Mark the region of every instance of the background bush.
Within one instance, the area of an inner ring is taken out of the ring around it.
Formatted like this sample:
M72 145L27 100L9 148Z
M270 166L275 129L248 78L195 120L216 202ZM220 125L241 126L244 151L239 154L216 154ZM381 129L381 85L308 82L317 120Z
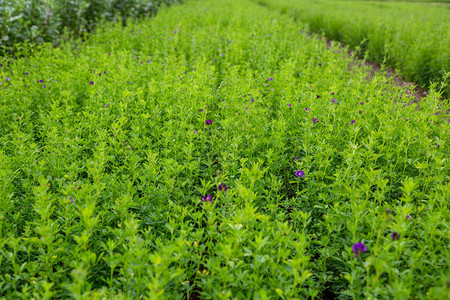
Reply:
M121 21L124 26L128 18L136 19L141 17L154 15L160 6L164 4L168 5L178 2L182 0L80 0L76 1L72 0L24 0L10 1L0 0L0 55L11 52L14 46L23 42L36 43L50 42L54 45L59 43L65 32L68 33L67 37L82 37L83 35L92 31L102 19L110 21Z

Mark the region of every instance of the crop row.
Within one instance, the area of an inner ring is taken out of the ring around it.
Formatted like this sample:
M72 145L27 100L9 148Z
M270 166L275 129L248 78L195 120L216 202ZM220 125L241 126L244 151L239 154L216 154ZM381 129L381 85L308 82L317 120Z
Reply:
M406 96L405 91L380 73L368 82L366 68L358 68L335 44L328 50L325 42L312 38L294 19L247 0L189 1L160 11L154 19L131 22L125 29L119 24L104 24L82 44L69 40L56 49L47 45L30 57L1 61L0 73L0 296L7 298L90 298L212 299L327 298L400 298L439 299L448 292L449 268L449 125L436 111L449 109L434 86L419 107Z
M450 33L449 8L448 4L386 3L363 1L339 1L321 0L317 1L293 0L258 0L257 2L283 12L307 24L312 31L322 34L331 39L338 41L358 50L360 54L371 60L392 66L399 70L406 79L416 83L425 88L429 87L432 82L444 82L443 91L446 96L450 96L450 86L446 73L450 72Z

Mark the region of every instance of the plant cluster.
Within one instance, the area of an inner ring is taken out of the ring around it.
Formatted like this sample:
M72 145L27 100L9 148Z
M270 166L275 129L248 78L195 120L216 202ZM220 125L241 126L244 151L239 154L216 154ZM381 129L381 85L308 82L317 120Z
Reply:
M341 42L355 49L366 58L395 67L409 81L416 82L426 89L434 82L440 82L446 79L450 70L450 40L449 5L442 3L397 3L389 2L383 3L367 1L339 1L321 0L317 1L297 0L257 0L257 2L288 14L308 25L310 30L323 35L333 40ZM450 83L446 81L443 90L445 95L450 97Z
M29 46L24 48L23 43L38 44L49 42L56 45L65 37L84 37L93 30L102 20L113 21L121 21L124 26L128 18L138 18L155 15L158 9L164 4L170 4L181 2L180 0L17 0L13 1L5 0L0 0L0 56L18 51L22 52L28 50Z
M412 104L404 88L396 87L384 74L376 74L371 82L366 79L368 68L348 68L352 61L334 45L328 50L325 42L314 38L293 19L248 0L192 1L162 10L151 20L131 21L126 28L117 23L102 24L84 43L64 42L59 49L46 45L30 57L0 61L0 298L157 299L289 299L322 298L439 299L449 293L449 156L450 124L435 112L449 109L435 85L420 105Z

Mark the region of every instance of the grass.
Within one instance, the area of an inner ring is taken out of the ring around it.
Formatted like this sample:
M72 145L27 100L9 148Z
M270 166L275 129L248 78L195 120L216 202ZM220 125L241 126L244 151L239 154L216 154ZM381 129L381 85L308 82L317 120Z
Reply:
M90 298L212 299L327 298L397 298L442 299L449 291L448 204L449 186L449 123L434 113L450 108L434 85L419 107L411 105L404 89L396 87L382 73L367 81L367 69L349 68L352 63L334 44L329 50L324 42L310 38L303 24L275 11L246 0L214 1L192 1L163 10L154 19L130 23L129 28L111 24L103 26L84 43L66 42L57 50L48 45L28 58L2 61L0 93L0 296L7 298ZM352 253L354 244L363 242L368 251Z
M326 0L314 1L280 0L282 1L259 0L258 3L283 12L296 18L302 23L307 23L311 30L322 35L350 46L368 59L395 67L409 81L415 82L427 90L433 82L444 82L443 91L446 96L450 96L450 85L446 77L450 69L450 53L448 45L450 44L450 25L448 21L450 14L450 8L448 4L410 3L398 3L362 1L330 1Z

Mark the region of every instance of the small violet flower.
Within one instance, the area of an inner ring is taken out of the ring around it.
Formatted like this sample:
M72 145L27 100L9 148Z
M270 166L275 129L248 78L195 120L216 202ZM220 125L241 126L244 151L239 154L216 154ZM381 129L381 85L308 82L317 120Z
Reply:
M287 104L289 105L287 106L291 108L291 104Z
M363 103L361 100L360 105L364 105L364 101Z
M202 112L203 112L203 109L200 109L197 111Z
M321 96L320 95L316 95L316 98L320 98Z
M333 103L337 104L337 99L333 98L331 99L331 103Z
M92 81L88 83L90 84L88 85L94 85L94 82Z
M274 79L273 78L269 78L269 81L273 81Z
M313 123L317 123L320 121L316 118L313 118L312 121Z
M224 192L228 190L227 186L225 185L227 184L222 183L218 186L218 190L220 191L224 191Z
M103 107L108 107L109 104L107 103L103 105L105 106Z
M304 171L300 170L299 170L297 171L296 171L294 175L299 178L300 177L305 177L305 175Z
M198 131L196 130L194 130L194 133L198 133Z
M305 108L305 111L310 111L310 108Z
M202 202L210 202L212 205L214 202L211 195L208 194L208 195L203 196L202 198Z
M299 159L299 157L298 156L294 156L294 161L300 160Z
M39 83L43 83L45 81L41 79L40 81L39 79Z
M368 251L368 248L361 242L356 242L352 247L352 251L355 255L355 257L359 257L359 254Z
M205 121L205 124L208 125L212 125L212 120L209 119Z
M400 238L400 234L397 232L393 232L391 235L392 242L393 241L398 240Z
M412 217L413 216L409 215L405 218L408 220L412 218Z
M47 88L47 87L44 83L43 88Z
M350 123L352 126L355 122L355 120L352 120Z
M254 99L253 98L249 101L252 103L254 103Z
M70 199L71 203L74 203L74 201L72 197L68 198Z
M318 63L318 66L322 66L322 63Z

